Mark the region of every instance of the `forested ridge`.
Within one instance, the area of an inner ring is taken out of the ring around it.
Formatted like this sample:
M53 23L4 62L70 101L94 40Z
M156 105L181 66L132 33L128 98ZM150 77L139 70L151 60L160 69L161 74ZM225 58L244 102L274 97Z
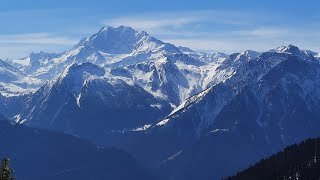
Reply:
M228 180L246 180L250 179L259 180L307 180L320 180L320 138L316 139L309 139L299 144L293 145L286 148L282 151L268 158L262 160L256 164L243 171L238 173L231 177L225 178Z

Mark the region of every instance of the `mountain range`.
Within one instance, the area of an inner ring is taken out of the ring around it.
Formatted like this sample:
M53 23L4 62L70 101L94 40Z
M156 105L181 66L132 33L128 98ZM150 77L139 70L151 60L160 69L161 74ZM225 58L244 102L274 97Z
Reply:
M161 41L144 32L140 32L125 26L115 27L104 27L90 37L83 39L70 50L60 53L33 53L23 59L7 59L0 62L0 112L9 118L11 123L63 133L85 139L100 146L117 148L128 152L141 162L162 172L170 179L178 180L209 179L218 179L229 176L243 169L262 158L274 153L291 144L299 142L307 138L320 136L320 95L320 73L319 54L308 50L302 50L292 45L280 47L262 52L249 50L234 54L196 52L186 47L180 47Z

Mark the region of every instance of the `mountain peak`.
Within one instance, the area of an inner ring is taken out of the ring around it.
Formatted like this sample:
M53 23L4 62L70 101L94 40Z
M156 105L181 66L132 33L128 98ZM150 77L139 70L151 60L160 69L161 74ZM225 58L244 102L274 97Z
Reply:
M105 69L97 65L95 65L89 62L85 62L87 63L77 64L73 64L67 67L63 73L62 72L56 81L55 80L56 84L63 85L67 87L69 91L70 91L75 94L79 94L86 80L86 79L90 79L98 77L101 77L105 75Z
M244 56L248 58L249 60L257 58L261 53L256 51L251 50L247 50L242 52L241 51L240 56Z
M31 61L37 61L39 60L47 57L51 58L57 55L57 53L50 53L42 51L41 51L37 53L33 52L29 55Z
M66 68L65 72L62 74L65 76L69 74L85 74L83 73L99 76L103 76L105 74L105 70L101 67L97 65L93 64L89 62L84 62L86 63L77 64L73 64Z
M296 54L300 52L300 49L296 46L289 44L291 45L289 45L286 47L284 47L283 52L288 52L289 53Z
M147 33L143 31L138 31L130 27L122 25L123 26L115 27L106 26L108 27L103 27L95 34L90 37L85 39L84 41L80 41L78 45L75 46L75 48L81 47L85 47L85 49L93 50L100 53L112 55L125 54L150 54L159 52L164 51L171 53L180 52L180 50L171 44L165 43L151 36Z
M108 26L100 28L99 33L98 31L98 35L100 33L104 33L110 31L115 31L119 32L123 31L132 32L137 32L136 30L128 26L120 25L122 26L114 27Z
M296 53L300 51L300 49L298 47L291 44L287 45L289 46L281 46L277 48L269 50L273 52L288 53Z
M101 51L112 54L128 54L132 52L140 41L149 37L150 36L146 33L139 32L130 27L124 26L120 26L115 28L113 27L108 26L106 27L102 27L99 31L99 32L93 35L85 40L80 42L76 47L82 46L89 47L93 48L99 51Z
M298 47L291 44L287 46L282 46L275 49L272 49L266 52L272 52L283 53L287 53L295 56L301 59L306 60L317 61L314 56L318 53L316 53L311 51L306 50L302 50L298 48Z

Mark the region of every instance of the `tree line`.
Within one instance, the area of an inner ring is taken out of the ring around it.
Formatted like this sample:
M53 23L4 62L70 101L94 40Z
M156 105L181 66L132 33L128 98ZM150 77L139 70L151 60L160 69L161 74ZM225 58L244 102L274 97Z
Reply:
M309 139L299 144L292 145L286 148L282 151L268 158L262 160L256 164L243 171L238 173L231 177L225 178L228 180L246 180L250 179L269 180L320 180L320 138L315 139Z

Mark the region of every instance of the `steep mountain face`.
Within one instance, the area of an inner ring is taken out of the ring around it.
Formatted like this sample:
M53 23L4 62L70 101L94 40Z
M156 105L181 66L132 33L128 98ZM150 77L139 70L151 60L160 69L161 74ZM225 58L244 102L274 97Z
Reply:
M229 72L224 80L208 89L188 99L161 121L147 128L141 128L139 132L129 133L115 145L127 149L142 160L155 166L162 164L165 171L169 171L170 177L180 179L198 179L190 173L201 175L196 177L209 178L210 172L218 172L215 177L222 177L228 175L269 154L278 150L284 146L318 134L319 121L317 111L318 103L318 76L319 62L312 56L301 56L296 52L267 51L255 58L242 58L242 53L232 55L217 67L217 71ZM237 161L232 158L225 157L224 151L244 158ZM287 118L286 128L275 129L283 118ZM275 106L270 109L259 109L263 107L267 107L271 104ZM308 119L308 127L303 121L304 117ZM250 93L254 91L253 95L244 95L245 92ZM129 146L127 141L136 142ZM249 99L253 96L260 99ZM274 97L269 101L263 100L269 98ZM267 127L263 124L274 124ZM202 166L212 164L207 168ZM294 91L287 91L293 87ZM271 76L274 81L269 81ZM278 97L288 97L284 99ZM289 114L293 112L299 114ZM142 144L144 149L140 148Z
M320 66L318 62L305 60L301 59L296 56L292 56L277 65L256 82L248 84L228 103L221 110L211 125L194 145L178 155L178 157L164 166L169 169L175 167L178 169L169 171L173 179L209 179L213 177L218 178L225 177L246 167L255 162L259 159L277 151L286 146L303 140L310 137L315 137L320 135L319 98L320 83L319 79L320 73Z
M0 136L1 140L0 157L10 157L12 168L17 179L23 179L27 180L36 179L64 180L75 179L107 179L124 180L131 179L135 180L146 179L157 179L157 177L143 167L133 158L128 154L122 151L114 149L100 148L89 142L70 136L26 127L21 125L14 125L10 124L0 114Z
M144 131L145 128L140 128L141 132L130 133L122 139L120 138L117 143L112 145L127 149L138 157L146 161L146 162L156 166L165 161L169 157L178 153L186 147L190 146L201 137L202 133L209 127L223 107L239 93L243 87L250 83L255 81L278 63L287 58L290 54L281 53L267 52L255 59L248 60L247 55L235 54L230 56L219 66L212 68L215 71L225 75L221 76L220 83L188 99L180 105L163 120L149 127ZM134 143L131 147L127 141L133 142L137 141L137 144L142 143L144 148L146 147L151 148L146 152L138 147L142 147ZM241 61L244 65L233 65L233 61ZM105 144L109 144L106 140Z
M113 69L111 70L114 75L123 75L117 72L124 71L128 72L123 76L129 76L135 78L132 78L135 84L137 84L150 92L154 95L172 102L174 104L178 104L180 101L180 95L178 91L179 87L187 89L188 87L188 82L181 72L179 70L176 65L166 58L162 58L164 59L154 61L150 61L133 65L120 69Z
M60 131L90 139L97 143L106 142L106 136L115 132L125 132L136 128L147 127L157 122L167 115L184 100L206 88L211 79L204 81L207 76L214 74L219 66L227 57L223 54L211 55L207 54L185 54L179 48L156 39L144 32L139 32L127 27L121 26L117 28L108 27L103 28L97 33L88 38L82 40L72 49L63 53L53 54L43 52L35 53L24 59L6 61L30 76L42 79L42 83L49 79L38 91L32 94L15 98L5 98L1 111L15 122L35 127ZM19 103L19 108L11 108Z
M253 166L245 170L246 171L239 172L235 175L231 177L227 178L228 180L265 179L312 179L320 179L320 158L320 153L318 149L320 148L320 139L318 138L316 139L309 139L299 144L290 146L286 148L282 151L266 159L263 159Z
M111 70L110 78L115 75L121 77L130 78L137 85L141 87L156 97L169 101L172 107L176 107L187 98L207 88L214 78L215 70L228 56L221 53L212 54L197 53L193 51L189 53L182 50L183 48L178 48L171 44L165 43L151 36L145 32L139 32L129 27L122 26L115 28L109 27L101 28L99 32L89 37L82 40L70 50L59 54L41 52L39 53L33 53L24 59L14 60L7 59L6 61L20 71L27 75L42 80L34 87L39 88L47 81L54 79L72 64L79 64L89 62ZM130 71L125 74L120 73ZM130 72L130 77L127 76ZM219 83L219 80L214 81ZM156 82L149 82L154 80ZM205 77L210 76L210 78Z
M26 94L15 96L2 96L0 93L0 114L2 114L6 117L11 118L15 116L23 111L27 105L27 101L29 100L30 96L30 94Z
M115 130L131 129L140 126L153 123L157 121L172 109L168 102L157 99L140 87L135 85L131 82L125 82L125 80L113 78L109 78L105 69L90 63L85 63L80 65L72 65L56 79L49 82L33 95L27 104L27 108L19 115L16 118L16 122L34 127L57 130L98 141L102 135Z
M186 74L189 72L184 71L183 68L179 67L180 64L176 64L173 62L177 59L164 57L163 58L149 61L145 62L120 68L111 69L111 74L118 77L123 77L130 78L133 82L135 84L141 87L152 94L156 97L163 99L169 102L174 106L179 105L181 101L199 91L202 89L195 81L201 78L201 73L190 74L189 78Z
M239 54L233 54L223 63L217 68L217 76L222 78L212 86L206 90L188 99L181 104L166 118L155 127L162 128L162 127L173 126L168 124L183 124L190 123L192 129L184 129L188 133L192 132L195 137L199 136L203 130L207 128L214 120L224 106L231 100L249 83L255 82L276 65L280 62L288 58L289 54L266 52L257 58L252 60L250 60L246 57Z
M238 94L246 85L254 83L258 81L275 66L293 55L293 56L297 57L295 54L278 52L266 52L254 59L251 59L240 54L233 54L217 68L218 70L217 76L220 76L221 72L224 74L222 79L210 88L188 99L172 112L166 119L159 123L163 125L169 123L179 123L181 118L181 124L190 121L195 125L193 129L196 135L211 124L224 106ZM313 56L303 60L318 63L317 62Z
M201 58L200 55L190 55L182 53L175 53L173 54L168 54L157 59L147 61L136 64L111 69L111 74L115 76L129 78L136 84L152 94L156 97L158 97L167 101L174 107L178 106L182 102L186 99L202 91L208 87L210 83L216 83L225 80L226 75L226 71L221 71L217 68L227 59L223 56L212 56L210 61L206 59ZM207 77L218 75L223 77L216 79Z

